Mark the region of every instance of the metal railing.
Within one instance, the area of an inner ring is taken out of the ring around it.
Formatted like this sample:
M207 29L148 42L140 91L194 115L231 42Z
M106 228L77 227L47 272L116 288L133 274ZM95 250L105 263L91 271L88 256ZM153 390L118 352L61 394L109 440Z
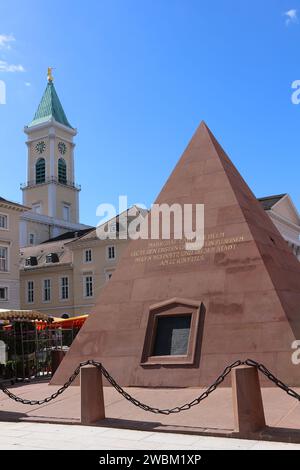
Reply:
M59 184L61 185L70 187L79 191L81 190L81 186L72 181L68 180L62 181L64 180L61 180L57 177L48 177L42 182L37 182L34 180L29 181L25 183L21 183L20 185L20 189L27 189L33 187L37 185L41 186L40 185L52 183Z

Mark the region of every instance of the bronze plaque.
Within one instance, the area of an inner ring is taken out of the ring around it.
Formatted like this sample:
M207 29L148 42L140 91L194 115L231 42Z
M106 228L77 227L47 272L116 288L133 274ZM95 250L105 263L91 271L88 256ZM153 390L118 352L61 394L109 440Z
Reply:
M186 355L188 350L188 345L191 321L191 315L184 315L180 316L176 315L177 316L162 316L157 319L157 324L156 335L153 352L153 356Z

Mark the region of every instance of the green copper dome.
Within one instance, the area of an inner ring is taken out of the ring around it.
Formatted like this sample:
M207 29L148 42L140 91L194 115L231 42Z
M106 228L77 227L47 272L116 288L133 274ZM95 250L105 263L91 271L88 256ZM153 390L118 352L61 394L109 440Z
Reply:
M66 126L72 129L72 127L69 123L60 101L56 91L52 80L48 80L47 86L37 110L35 114L34 118L28 127L32 127L36 125L44 123L52 119L52 118L57 122Z

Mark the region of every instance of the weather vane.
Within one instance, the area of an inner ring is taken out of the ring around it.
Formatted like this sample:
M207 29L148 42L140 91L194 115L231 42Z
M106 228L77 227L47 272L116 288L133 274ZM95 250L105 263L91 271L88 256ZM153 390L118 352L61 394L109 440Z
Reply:
M53 69L53 67L48 67L47 77L49 82L52 82L54 80L53 77L52 73Z

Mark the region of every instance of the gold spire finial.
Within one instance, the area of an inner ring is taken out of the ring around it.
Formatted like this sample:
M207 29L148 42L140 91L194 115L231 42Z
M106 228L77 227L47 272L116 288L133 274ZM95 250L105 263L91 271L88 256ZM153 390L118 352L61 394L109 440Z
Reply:
M48 67L47 78L49 82L52 82L54 80L53 77L52 73L53 67Z

